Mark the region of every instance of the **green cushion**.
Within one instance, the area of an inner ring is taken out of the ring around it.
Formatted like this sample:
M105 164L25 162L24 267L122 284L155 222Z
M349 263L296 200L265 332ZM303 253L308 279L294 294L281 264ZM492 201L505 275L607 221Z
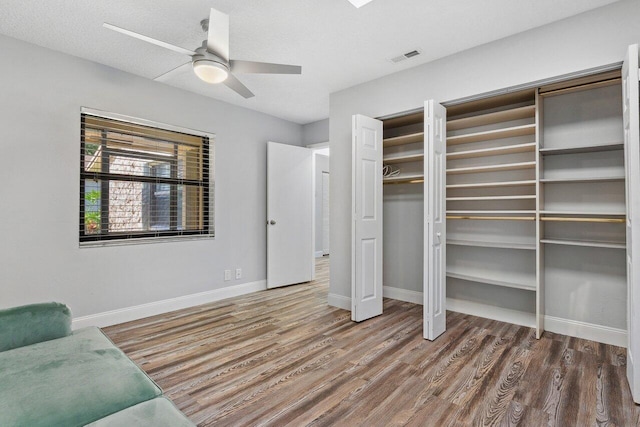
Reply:
M79 330L67 337L15 349L0 353L0 426L81 426L136 404L153 398L161 394L159 387L141 370L98 329L92 327Z
M87 427L146 427L150 426L157 427L194 427L195 425L190 421L174 406L172 402L164 397L158 397L123 410L93 423L87 425Z
M66 305L58 303L42 303L0 310L0 352L40 342L65 337L71 333L71 313Z

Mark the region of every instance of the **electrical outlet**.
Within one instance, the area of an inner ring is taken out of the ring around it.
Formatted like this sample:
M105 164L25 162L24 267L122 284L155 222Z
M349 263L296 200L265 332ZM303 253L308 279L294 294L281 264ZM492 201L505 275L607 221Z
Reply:
M225 270L224 273L224 280L227 281L231 280L231 270Z
M237 268L235 273L235 277L236 279L240 279L242 276L242 270L241 268Z

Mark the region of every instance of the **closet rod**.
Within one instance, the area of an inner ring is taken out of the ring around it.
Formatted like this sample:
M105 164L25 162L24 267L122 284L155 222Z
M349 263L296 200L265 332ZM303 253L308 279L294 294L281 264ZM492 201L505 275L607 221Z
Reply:
M538 93L542 96L558 95L561 94L580 90L584 90L588 88L595 88L604 87L616 84L621 84L621 77L617 77L609 79L593 82L581 84L564 88L541 91Z
M592 218L584 217L541 217L541 221L564 222L583 222L606 223L624 223L626 220L623 218L613 218L591 217Z
M463 216L453 215L451 216L446 216L446 219L459 220L498 220L521 221L534 221L536 217L527 217L521 216L523 217L509 216Z

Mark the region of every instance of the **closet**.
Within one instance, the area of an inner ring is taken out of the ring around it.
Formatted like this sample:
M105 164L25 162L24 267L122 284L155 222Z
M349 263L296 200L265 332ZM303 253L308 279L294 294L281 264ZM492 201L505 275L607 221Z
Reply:
M352 268L352 311L376 301L378 305L359 321L382 313L382 282L385 296L412 302L424 298L424 337L432 340L438 335L428 331L445 329L435 320L445 309L532 327L539 339L544 330L627 347L627 375L636 402L640 402L640 369L635 369L640 351L640 270L637 266L640 242L640 208L640 75L638 45L631 45L622 67L604 67L598 72L576 73L574 78L559 78L442 105L428 100L423 108L377 119L354 115L353 151L354 237ZM378 230L365 237L358 230ZM377 292L367 285L381 282Z
M626 329L625 207L625 181L620 70L500 94L462 103L451 103L446 106L446 292L448 309L533 327L540 338L546 321L566 320L621 330ZM383 119L383 281L387 294L421 292L424 284L425 220L425 156L424 111L413 112Z

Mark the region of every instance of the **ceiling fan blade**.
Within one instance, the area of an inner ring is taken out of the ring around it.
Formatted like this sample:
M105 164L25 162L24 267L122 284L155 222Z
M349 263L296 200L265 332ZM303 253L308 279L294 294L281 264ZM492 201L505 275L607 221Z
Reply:
M238 60L230 60L230 67L231 71L239 73L257 73L280 74L302 74L302 66L259 62Z
M187 69L187 66L191 71L192 69L192 62L190 61L188 62L180 65L154 78L155 81L165 82L169 80L170 78L183 72Z
M227 79L223 82L226 86L230 88L245 98L250 98L255 96L249 89L236 78L233 74L229 73Z
M211 8L208 27L207 50L212 53L218 56L225 61L229 61L229 16L219 11Z
M195 55L195 52L190 50L179 47L166 42L161 41L135 32L128 30L122 28L105 22L103 23L103 27L138 39L173 51L179 53L186 55L191 56Z

